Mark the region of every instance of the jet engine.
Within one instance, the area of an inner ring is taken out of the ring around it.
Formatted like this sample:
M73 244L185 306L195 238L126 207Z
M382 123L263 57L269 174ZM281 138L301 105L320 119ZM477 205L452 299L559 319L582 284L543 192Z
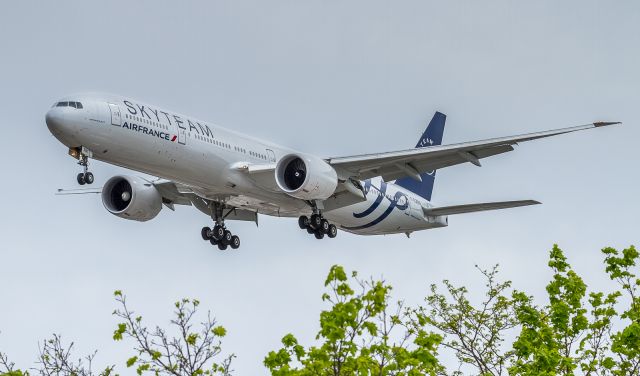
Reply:
M162 208L162 197L155 187L149 182L144 179L138 177L124 176L114 176L107 181L102 190L102 198L103 204L109 212L121 218L143 222L153 219L158 215Z
M280 189L291 196L305 200L323 200L328 198L335 192L338 183L337 174L333 167L321 159L313 156L293 154L289 154L281 158L277 164L275 171L276 181Z

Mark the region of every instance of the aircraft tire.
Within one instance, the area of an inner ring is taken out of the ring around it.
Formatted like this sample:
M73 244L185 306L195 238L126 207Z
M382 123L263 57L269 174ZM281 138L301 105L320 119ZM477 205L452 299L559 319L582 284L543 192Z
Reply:
M84 179L86 184L89 184L87 185L93 184L94 180L94 175L90 172L86 172L84 175Z
M233 235L232 234L229 230L224 230L224 234L221 240L221 243L225 245L230 245L232 240Z
M306 228L306 229L309 234L312 234L316 231L311 227L310 226Z
M226 250L228 246L227 245L222 243L218 243L217 245L219 250L224 251L222 250Z
M223 238L225 233L225 229L221 226L219 225L215 225L212 232L212 236L211 237L217 240L219 240Z
M298 220L298 222L300 229L306 229L309 225L310 222L308 217L304 216L300 216Z
M212 237L212 238L209 239L209 242L212 244L210 245L214 245L214 246L219 244L219 243L216 239Z
M329 230L330 224L326 219L321 219L321 223L319 229L319 230L325 234L327 234Z
M313 214L310 218L310 226L314 228L314 229L318 229L321 225L322 218L321 216L317 214Z
M337 235L337 228L334 224L330 224L329 227L327 234L329 238L335 238Z
M83 185L87 182L85 182L85 178L84 173L79 173L77 176L77 181L79 185Z
M317 240L318 239L323 239L325 234L323 232L319 231L315 231L314 234Z
M201 235L203 239L204 240L206 241L211 239L213 237L209 236L211 235L211 229L208 227L203 227L201 231Z
M235 236L232 236L230 245L232 249L238 249L240 246L240 239L238 236L234 235Z

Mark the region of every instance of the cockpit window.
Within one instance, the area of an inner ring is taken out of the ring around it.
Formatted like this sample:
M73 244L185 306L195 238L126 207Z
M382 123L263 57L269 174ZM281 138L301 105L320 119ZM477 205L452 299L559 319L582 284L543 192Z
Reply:
M63 102L59 102L54 106L59 107L71 107L79 109L83 109L83 107L82 103L78 102L68 101L70 102L65 101Z

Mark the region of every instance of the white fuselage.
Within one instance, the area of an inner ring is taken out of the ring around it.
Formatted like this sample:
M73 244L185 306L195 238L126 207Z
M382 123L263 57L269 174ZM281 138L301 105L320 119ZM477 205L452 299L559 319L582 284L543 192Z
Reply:
M70 107L53 107L47 114L47 123L52 134L70 148L83 146L92 152L92 158L177 182L187 186L202 198L223 200L230 205L268 215L291 217L311 213L311 208L305 201L291 197L274 186L254 179L238 166L250 164L275 164L281 157L295 151L199 120L124 97L101 94L84 94L65 99L82 103L82 109ZM424 198L391 183L386 183L379 179L363 181L367 200L353 205L325 211L324 216L344 230L359 234L375 234L408 233L419 230L447 226L447 217L425 217L422 208L431 206Z

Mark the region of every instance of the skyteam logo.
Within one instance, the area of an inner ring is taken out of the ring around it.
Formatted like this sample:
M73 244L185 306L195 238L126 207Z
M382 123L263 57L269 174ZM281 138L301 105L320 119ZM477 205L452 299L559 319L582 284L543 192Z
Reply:
M420 147L433 146L434 142L431 138L425 137L427 138L422 138L416 147Z
M399 191L392 197L387 194L388 185L382 180L380 188L375 187L371 182L371 180L366 180L364 188L367 195L372 189L377 196L372 205L365 210L359 213L353 213L353 216L357 218L363 218L368 216L374 212L381 204L385 200L389 200L389 205L385 211L378 217L372 221L361 226L349 227L344 226L346 229L357 230L371 227L376 225L388 217L396 207L397 208L402 211L406 210L409 205L408 199L406 195Z

